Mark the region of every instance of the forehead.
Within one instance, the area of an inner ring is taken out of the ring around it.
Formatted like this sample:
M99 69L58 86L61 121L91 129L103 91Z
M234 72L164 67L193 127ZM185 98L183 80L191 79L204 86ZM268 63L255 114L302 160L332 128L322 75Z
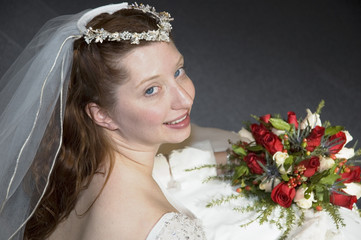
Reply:
M136 48L123 58L121 62L122 66L127 70L128 75L128 79L135 79L140 81L143 79L150 77L154 75L161 75L166 72L170 70L174 70L182 56L172 42L156 42L147 45Z

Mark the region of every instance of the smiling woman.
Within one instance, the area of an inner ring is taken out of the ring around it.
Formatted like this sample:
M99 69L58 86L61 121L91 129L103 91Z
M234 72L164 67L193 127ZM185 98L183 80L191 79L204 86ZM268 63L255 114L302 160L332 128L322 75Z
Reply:
M93 10L52 20L36 35L34 40L4 77L8 83L1 95L1 153L8 153L2 159L0 202L0 232L3 239L149 239L169 239L171 235L181 239L206 239L201 225L190 212L179 210L169 202L152 176L154 159L160 145L164 143L179 143L190 135L190 113L195 93L193 84L184 70L184 60L171 39L170 14L165 12L158 13L150 6L123 3L104 6Z
M331 108L325 108L324 117L339 125L347 126L352 134L360 134L360 112L348 107L361 97L360 82L360 7L358 2L325 0L313 1L211 1L204 2L191 0L175 1L157 0L157 5L170 7L177 18L177 48L171 33L172 16L165 12L156 12L153 7L125 3L105 6L71 15L61 16L48 22L34 38L0 81L0 239L88 239L148 239L204 239L223 240L256 239L278 239L282 233L272 225L254 222L245 229L238 226L258 215L231 211L250 205L249 201L237 192L251 190L255 186L242 183L239 188L220 181L202 182L206 179L219 178L215 169L216 159L228 164L232 155L222 151L229 147L228 140L254 143L253 135L244 128L239 134L219 129L190 125L191 120L204 126L214 126L236 130L240 128L242 119L247 119L250 113L260 116L263 123L268 122L265 112L303 111L307 107L314 107L323 97ZM94 6L98 0L29 1L19 0L2 4L0 10L0 47L12 44L11 54L5 52L0 59L4 66L10 66L9 56L25 45L37 23L58 13L67 13ZM346 224L345 228L335 229L331 217L324 212L305 212L305 224L290 233L290 239L359 239L360 219L353 210L341 209L340 213ZM222 195L236 195L237 201L226 206L207 208L213 198ZM257 158L253 153L245 159L252 169L262 173L263 154L256 145ZM273 182L262 182L259 186L270 191L282 179L277 179ZM361 184L351 185L357 196L361 197ZM350 173L359 181L359 168L349 168ZM197 90L197 102L193 105L195 95L194 86L187 73L194 79ZM273 176L284 170L275 165L271 168ZM304 191L300 199L311 205L314 198L306 199ZM237 174L247 170L248 164L242 168L235 167ZM346 196L351 199L346 205L351 208L355 198ZM206 166L198 171L184 171L201 166ZM183 54L190 68L185 71ZM267 140L277 139L267 132ZM278 140L284 142L284 134ZM223 174L224 168L217 171Z
M112 115L114 129L120 129L120 137L122 140L127 139L127 144L135 146L141 143L145 145L171 142L175 143L180 142L187 138L190 133L190 119L189 115L192 106L195 93L193 84L183 69L183 58L173 43L162 43L152 43L134 50L120 61L120 65L123 65L129 75L126 82L117 88L116 93L116 101Z

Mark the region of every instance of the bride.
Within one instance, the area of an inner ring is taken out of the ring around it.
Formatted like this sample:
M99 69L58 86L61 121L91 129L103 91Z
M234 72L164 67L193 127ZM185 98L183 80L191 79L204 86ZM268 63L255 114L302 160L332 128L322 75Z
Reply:
M170 239L206 239L201 223L189 212L178 209L169 202L152 176L154 159L161 144L182 142L191 134L190 114L195 92L193 84L184 69L184 60L171 39L170 32L172 19L168 13L157 13L154 8L142 5L122 3L98 8L85 13L61 17L51 21L42 29L2 80L9 82L1 94L0 144L2 153L0 228L3 239Z
M7 84L0 95L0 149L1 157L0 180L0 234L3 239L162 239L225 239L277 239L280 235L279 231L266 224L252 224L246 229L238 227L254 217L232 211L232 206L218 207L206 209L206 203L216 196L235 193L230 185L223 182L201 183L208 177L217 174L213 168L187 172L183 170L206 164L222 163L226 158L224 150L228 147L227 140L238 141L236 134L218 129L209 129L190 124L190 113L195 94L194 86L184 70L184 60L174 44L170 35L172 19L168 13L159 13L149 6L123 3L103 7L73 15L56 18L43 27L1 80L0 85ZM347 224L344 230L333 229L332 223L324 213L306 215L306 223L291 234L291 239L358 239L358 230L361 223L352 213L340 210ZM241 199L239 204L247 204L246 200ZM172 150L189 146L182 150Z

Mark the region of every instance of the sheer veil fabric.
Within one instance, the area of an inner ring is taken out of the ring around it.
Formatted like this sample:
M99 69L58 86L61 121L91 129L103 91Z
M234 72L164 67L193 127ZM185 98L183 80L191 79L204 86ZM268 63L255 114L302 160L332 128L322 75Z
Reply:
M77 24L84 27L94 16L104 12L113 12L126 7L128 3L122 3L87 11L72 15L61 16L47 22L28 45L15 62L0 80L0 86L5 86L0 93L0 157L1 161L0 172L0 231L2 239L23 239L23 233L26 223L35 210L44 194L56 159L62 143L62 124L69 80L71 72L73 49L73 41L83 36Z

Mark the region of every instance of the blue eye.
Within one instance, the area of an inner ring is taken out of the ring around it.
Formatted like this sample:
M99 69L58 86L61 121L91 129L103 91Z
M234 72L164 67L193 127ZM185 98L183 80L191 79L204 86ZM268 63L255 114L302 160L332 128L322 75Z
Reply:
M147 89L145 93L148 95L151 95L154 91L154 87L150 87L152 88Z
M149 88L145 91L145 95L149 96L153 95L159 91L159 87L151 87Z
M181 75L182 71L184 71L183 67L179 69L174 73L174 77L176 78Z

